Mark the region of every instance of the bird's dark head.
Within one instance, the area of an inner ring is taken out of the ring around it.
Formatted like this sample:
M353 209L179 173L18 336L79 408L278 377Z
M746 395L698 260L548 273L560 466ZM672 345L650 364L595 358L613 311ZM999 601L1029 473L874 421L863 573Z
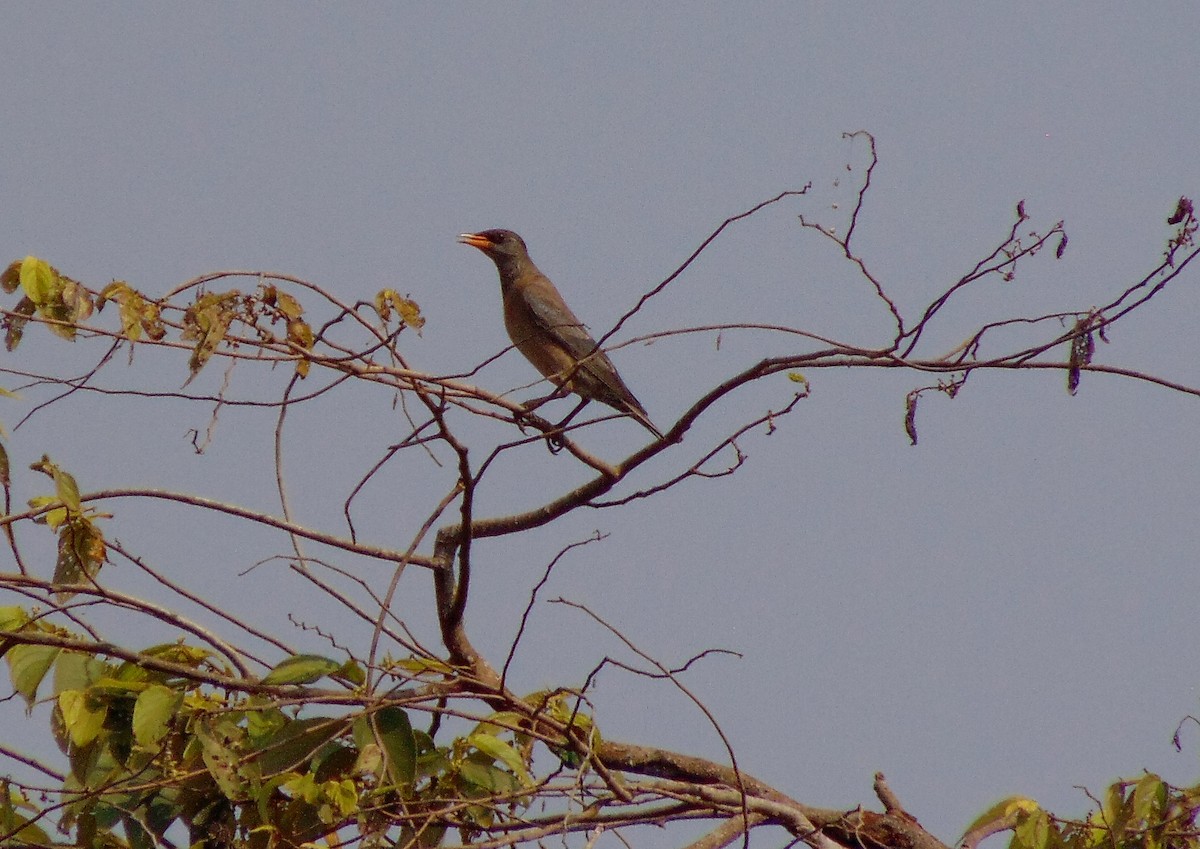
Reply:
M458 238L458 242L478 248L498 263L505 261L519 261L528 258L527 248L522 238L513 231L502 229L491 229L475 233L463 233Z

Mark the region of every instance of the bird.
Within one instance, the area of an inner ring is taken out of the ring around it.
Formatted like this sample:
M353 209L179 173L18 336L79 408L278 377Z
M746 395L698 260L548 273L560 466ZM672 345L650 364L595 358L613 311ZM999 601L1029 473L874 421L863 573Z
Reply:
M505 326L512 343L538 371L558 387L580 396L584 403L596 400L634 419L661 440L665 437L650 419L644 407L625 384L611 361L567 304L552 282L539 270L530 257L526 243L517 233L503 228L458 235L459 242L479 249L495 263L500 279Z

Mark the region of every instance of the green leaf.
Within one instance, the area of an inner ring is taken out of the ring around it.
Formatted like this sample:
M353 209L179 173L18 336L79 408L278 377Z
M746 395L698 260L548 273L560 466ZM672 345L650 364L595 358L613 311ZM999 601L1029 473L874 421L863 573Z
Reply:
M352 660L348 660L337 670L337 674L352 684L359 686L365 684L366 680L365 670L356 662Z
M1017 823L1019 818L1039 810L1039 806L1037 802L1027 797L1017 796L1005 798L993 805L971 823L963 834L965 835L985 829L992 833L1002 830L1011 828Z
M406 712L399 708L388 707L375 712L371 718L375 740L384 752L389 775L394 783L403 786L411 786L415 778L416 760L416 746L412 727Z
M49 469L55 484L56 495L63 504L76 513L82 512L82 505L79 488L73 476L46 460L45 462Z
M240 736L239 729L226 719L220 718L198 722L193 727L195 738L200 742L201 756L208 771L225 797L233 802L245 799L245 778L239 773L240 759L233 745Z
M284 727L291 719L277 708L267 707L259 710L247 710L245 714L247 735L252 745L256 748L260 748Z
M28 624L29 620L29 614L22 608L15 605L8 606L0 606L0 632L5 631L13 631L18 630Z
M447 756L447 751L436 746L426 732L421 730L414 730L414 737L417 747L418 754L417 761L417 771L419 776L424 777L441 776L451 771L452 763Z
M1124 829L1127 816L1125 790L1124 782L1118 781L1110 785L1106 792L1101 808L1105 821L1116 833Z
M263 775L270 776L293 770L302 771L307 763L325 746L344 731L345 725L342 720L326 717L315 717L288 722L259 749L261 755L257 760Z
M491 714L476 726L475 731L495 736L506 731L515 732L527 724L526 716L515 711L499 711Z
M532 778L521 755L508 743L494 736L484 733L474 733L467 738L467 742L483 753L508 767L510 771L517 775L523 784L527 786L532 785Z
M314 758L313 767L313 774L318 782L332 782L342 780L352 774L357 760L358 752L355 747L337 744L325 747L319 755L319 760Z
M147 749L156 749L158 745L169 729L171 721L182 703L183 693L162 685L151 685L137 697L133 713L132 724L133 735L139 745Z
M360 750L365 748L369 745L375 743L375 736L369 718L364 715L360 715L353 721L352 728L352 737L355 744Z
M156 680L160 681L164 680L164 673L152 672L142 664L130 661L123 661L108 675L109 679L118 682L120 686L140 694L145 689L145 685Z
M395 666L413 675L418 675L428 672L451 676L455 671L451 666L439 660L432 658L425 658L412 657L393 662Z
M119 698L136 699L149 685L143 681L107 675L102 675L89 690L95 695L111 696ZM122 668L129 668L127 664L122 664Z
M316 655L302 654L286 659L271 670L263 679L263 684L309 684L342 668L342 663Z
M38 808L28 802L14 789L4 786L0 791L0 834L4 834L14 841L14 845L39 846L54 846L53 842L46 833L36 825L29 825L29 818L17 812L18 807L36 813Z
M94 698L87 691L69 690L58 694L58 702L65 726L75 746L82 747L93 741L102 732L107 712L107 706L102 702Z
M44 523L49 524L52 529L56 529L66 518L66 509L60 507L57 511L53 510L49 510L41 516L33 518L35 522ZM42 510L51 505L59 504L58 500L52 496L35 496L28 499L27 503L32 510ZM51 518L51 514L56 514L57 520L52 522Z
M1160 819L1167 800L1167 790L1166 786L1160 777L1149 772L1139 780L1134 789L1132 798L1134 816L1141 826L1154 826Z
M465 761L458 765L458 770L460 778L469 785L482 791L478 793L467 793L468 796L487 796L514 792L520 789L516 779L511 773L492 766L469 761Z
M167 643L156 645L143 650L141 654L194 668L198 668L213 654L210 650L195 646L186 645L181 643Z
M393 845L400 847L415 847L415 849L433 849L442 843L447 827L443 825L436 825L424 824L419 832L406 825L401 828L398 838Z
M54 664L54 691L55 695L67 690L85 690L98 681L108 672L108 664L96 657L83 652L71 651L63 651Z
M1011 845L1020 849L1045 849L1049 844L1052 827L1046 812L1040 809L1035 812L1022 817L1014 829Z
M61 650L53 646L31 645L18 645L10 649L7 654L10 670L10 677L14 688L25 700L28 707L32 708L35 702L39 685Z

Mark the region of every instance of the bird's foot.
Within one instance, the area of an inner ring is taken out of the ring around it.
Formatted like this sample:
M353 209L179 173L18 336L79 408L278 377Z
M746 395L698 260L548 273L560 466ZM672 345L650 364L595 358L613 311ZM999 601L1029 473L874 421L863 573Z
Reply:
M522 405L524 411L514 414L513 420L523 434L527 432L527 427L531 427L539 431L545 436L551 454L557 454L565 445L565 439L560 425L553 425L545 419L531 412L529 405Z

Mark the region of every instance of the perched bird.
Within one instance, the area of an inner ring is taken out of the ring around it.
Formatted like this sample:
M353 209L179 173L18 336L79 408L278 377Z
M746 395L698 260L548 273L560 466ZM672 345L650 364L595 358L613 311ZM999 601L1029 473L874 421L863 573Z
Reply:
M458 242L478 248L493 260L498 270L501 285L505 325L513 344L539 372L557 386L580 396L584 401L597 400L635 419L661 440L664 436L648 417L645 409L624 383L613 364L565 302L551 281L538 269L529 256L525 242L514 232L501 228L459 235Z

